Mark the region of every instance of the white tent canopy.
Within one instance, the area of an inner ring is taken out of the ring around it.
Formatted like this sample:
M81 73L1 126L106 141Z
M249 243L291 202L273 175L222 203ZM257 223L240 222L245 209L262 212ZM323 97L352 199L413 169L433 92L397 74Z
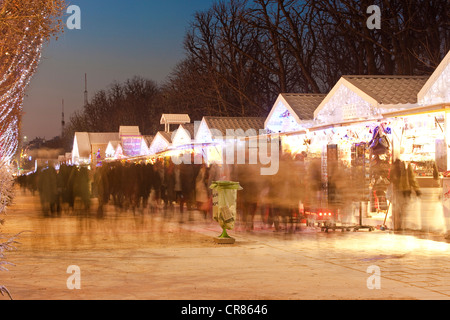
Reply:
M326 96L325 94L307 94L285 93L281 93L278 97L264 124L265 129L271 132L295 132L311 125L314 117L314 112L318 106Z
M430 105L450 102L450 50L423 87L418 94L418 98L419 104L424 105Z
M417 95L420 90L428 79L428 77L420 76L343 76L319 105L314 113L314 117L317 122L323 124L329 124L338 123L351 120L374 119L381 118L383 112L412 108L417 106Z

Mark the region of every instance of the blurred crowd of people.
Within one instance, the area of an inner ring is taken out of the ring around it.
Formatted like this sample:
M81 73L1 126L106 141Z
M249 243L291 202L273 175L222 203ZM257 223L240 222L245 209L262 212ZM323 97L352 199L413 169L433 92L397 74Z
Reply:
M105 163L101 166L91 170L84 166L73 166L63 165L57 170L51 166L39 169L33 173L17 177L17 182L23 190L28 190L34 194L39 193L42 209L45 215L61 215L62 212L77 211L89 212L92 198L98 198L98 207L96 213L99 217L103 216L105 205L110 204L123 211L130 210L134 211L147 209L151 212L173 209L177 203L181 214L187 209L200 209L206 217L210 209L210 193L207 185L209 181L209 171L206 165L189 165L185 164L175 165L169 158L153 163L123 163L119 162Z
M242 188L237 194L237 211L241 222L251 231L254 227L255 217L259 215L265 224L279 230L284 225L284 229L296 230L301 219L305 219L305 211L318 212L325 206L331 211L350 214L353 201L360 201L362 194L361 178L356 168L349 168L331 163L328 167L326 188L323 179L323 167L320 159L306 159L304 153L293 157L287 154L279 158L279 168L276 174L264 176L260 174L261 165L251 164L220 165L216 164L174 164L170 158L161 159L154 163L144 163L110 162L91 170L86 167L62 165L57 171L52 167L42 168L35 173L18 177L18 182L22 188L39 193L42 209L45 215L61 215L61 213L74 211L90 213L92 198L98 198L98 206L91 212L103 218L105 205L112 205L122 212L129 210L134 213L173 212L180 212L181 221L185 211L199 210L205 218L212 218L212 191L209 187L213 181L225 180L238 182Z
M51 215L60 216L63 211L67 211L74 208L77 200L77 205L87 211L90 209L91 197L90 174L87 167L80 167L61 165L58 171L52 166L41 168L35 172L28 175L24 175L17 177L17 182L23 190L28 190L34 194L38 192L43 213L47 216Z

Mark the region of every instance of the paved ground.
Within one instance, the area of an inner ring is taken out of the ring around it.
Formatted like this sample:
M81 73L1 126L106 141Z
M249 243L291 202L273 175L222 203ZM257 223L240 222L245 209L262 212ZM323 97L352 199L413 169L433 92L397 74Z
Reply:
M212 239L220 233L219 225L194 213L191 220L180 224L178 214L135 214L128 212L117 213L112 207L108 207L107 215L103 220L66 214L59 218L44 218L40 212L37 198L18 193L15 203L9 210L2 231L9 234L27 231L20 235L16 251L7 252L7 258L16 266L9 266L9 272L0 272L0 283L9 289L14 299L72 299L219 300L243 300L414 299L450 299L450 245L440 235L424 234L398 234L382 231L335 232L325 233L308 228L293 233L275 232L259 223L253 232L242 231L239 226L229 233L237 239L235 245L217 245ZM67 268L72 265L79 266L81 290L68 290L67 281L72 274L67 273ZM378 283L376 273L368 273L368 269L380 271ZM368 284L379 285L379 289L368 289Z

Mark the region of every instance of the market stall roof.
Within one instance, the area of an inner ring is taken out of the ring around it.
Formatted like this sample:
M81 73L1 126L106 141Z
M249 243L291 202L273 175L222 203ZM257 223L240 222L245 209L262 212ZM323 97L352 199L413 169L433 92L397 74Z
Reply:
M80 132L76 132L74 136L74 140L72 152L72 159L74 163L79 159L90 159L92 150L92 145L105 145L105 150L110 141L119 140L119 133L102 133Z
M131 136L140 136L141 134L139 128L139 126L120 126L119 130L119 134L122 139L122 137Z
M119 133L100 133L80 132L76 132L74 138L74 142L73 151L74 155L80 158L90 158L91 149L93 144L102 144L107 145L111 141L119 140Z
M116 141L111 141L109 142L107 147L105 151L105 156L108 158L113 158L116 154L119 147L121 143L121 141L119 140L114 140Z
M169 147L171 145L172 141L172 132L159 131L155 136L150 146L150 154L154 154L163 151Z
M74 136L73 150L72 151L73 157L85 158L86 159L90 157L91 150L91 146L89 138L89 134L86 132L76 132Z
M286 101L288 105L299 119L300 120L312 120L314 117L314 112L318 106L323 100L326 96L326 94L315 94L293 93L283 93L279 96Z
M190 123L186 124L182 124L179 126L187 132L188 132L192 140L193 139L194 139L196 131L198 128L193 124L195 123Z
M160 124L164 124L165 126L165 130L166 132L170 132L170 125L173 124L183 124L190 123L190 118L188 114L162 114L161 121L160 119Z
M294 93L281 93L278 97L274 105L265 122L265 127L266 129L272 126L281 126L286 127L285 121L283 121L287 116L291 116L298 126L302 121L314 119L314 112L326 96L325 94L316 94ZM280 130L271 130L276 132Z
M314 113L315 119L330 123L333 122L339 122L356 119L367 119L375 117L381 117L381 110L396 110L409 108L417 106L417 94L429 78L425 76L348 76L340 77L341 78L317 108ZM322 118L328 118L323 121Z
M106 145L111 141L119 140L119 133L115 132L110 132L108 133L88 133L90 144L104 144Z
M190 124L181 124L178 128L174 133L174 135L172 141L173 146L177 146L177 147L182 145L189 144L195 139L195 133L197 129L197 126L192 123L188 123Z
M435 104L439 103L450 102L450 50L422 88L418 94L418 99L419 103L423 105L428 104Z
M446 102L448 103L440 103L438 104L421 106L404 110L394 111L383 113L383 117L386 118L399 117L415 115L426 114L434 113L438 112L442 112L446 110L450 110L450 102Z
M143 135L141 141L141 146L140 151L138 156L145 156L149 154L150 152L150 150L151 144L154 138L154 136L148 135Z
M151 135L144 135L143 138L143 143L145 143L148 149L149 148L150 148L152 142L155 136Z
M265 118L259 117L222 117L204 116L202 122L202 123L197 131L197 135L200 133L202 124L204 124L209 132L212 139L219 138L224 138L227 134L227 130L232 130L235 132L238 130L242 130L244 133L254 129L257 135L260 131L260 130L264 130L264 126Z
M119 140L113 140L115 141L111 141L108 143L107 152L109 151L111 152L115 152L115 151L120 144L122 142Z
M155 137L155 140L158 135L161 136L169 145L172 141L172 136L173 132L171 132L159 131Z
M163 124L181 124L190 123L190 118L188 114L162 114L161 120L160 123Z
M417 94L421 89L429 77L425 76L344 76L343 78L352 84L366 94L375 99L378 104L388 105L401 104L413 104L417 103Z

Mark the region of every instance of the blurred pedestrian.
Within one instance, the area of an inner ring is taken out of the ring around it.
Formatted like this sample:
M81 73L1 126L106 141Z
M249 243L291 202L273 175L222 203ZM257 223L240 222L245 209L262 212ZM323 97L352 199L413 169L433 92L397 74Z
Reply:
M271 209L271 216L276 231L281 230L280 225L283 221L285 227L285 231L289 231L288 223L291 223L291 231L295 230L292 218L294 211L298 209L298 197L294 188L296 176L294 172L293 160L290 154L284 154L280 157L279 168L277 173L271 176L269 195L272 204Z
M413 192L419 197L421 196L420 188L416 180L412 165L397 159L396 159L391 167L390 174L390 178L393 188L393 213L394 231L400 231L405 228L405 224L408 214L409 205L411 201L411 196Z
M40 171L38 178L38 188L40 197L41 205L44 215L47 216L56 212L57 208L58 193L57 188L57 175L56 171L52 166L48 166Z
M170 158L166 161L165 165L164 178L164 183L166 190L165 208L173 208L173 203L175 200L175 174L174 169L175 165Z
M195 181L194 168L192 164L180 163L180 171L181 185L182 195L180 203L180 214L182 215L184 211L184 205L185 203L188 211L192 209L193 202L193 198L195 191ZM181 219L182 221L182 216Z
M197 209L203 213L205 220L207 216L209 210L209 206L210 200L209 202L208 192L206 184L208 180L206 164L202 164L196 178L195 185L196 192L195 194L197 206Z
M75 171L74 186L73 184L74 192L74 198L79 200L82 207L85 213L88 213L90 208L90 185L89 172L87 167L83 166L77 171Z
M250 231L254 229L254 220L260 199L263 181L261 180L260 169L258 165L254 164L242 164L236 165L237 179L242 189L238 194L238 202L239 210L242 214L242 219L244 223L246 230Z
M175 165L174 168L174 185L175 201L179 206L180 202L182 195L181 180L180 169L180 165Z
M97 193L98 202L97 217L102 219L104 215L103 207L108 203L109 199L109 184L107 172L109 167L105 164L102 166L96 168L94 175L94 183L96 187Z

